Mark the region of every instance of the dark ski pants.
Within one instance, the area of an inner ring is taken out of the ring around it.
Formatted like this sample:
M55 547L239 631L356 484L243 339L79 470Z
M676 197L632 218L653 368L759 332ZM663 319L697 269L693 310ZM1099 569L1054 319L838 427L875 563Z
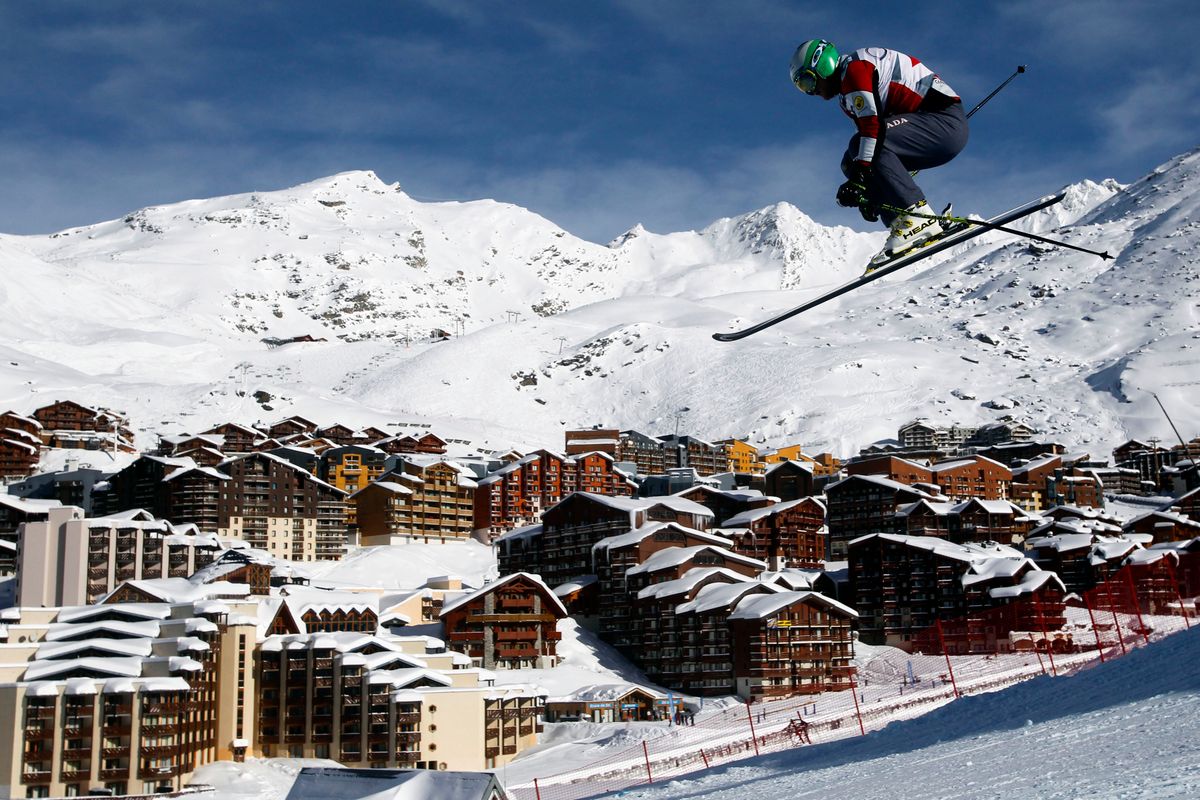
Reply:
M941 111L904 113L885 118L886 131L880 149L875 153L873 177L867 188L871 201L906 208L926 198L909 173L940 166L952 160L966 145L968 137L968 123L961 103L956 103ZM860 136L856 134L851 139L841 164L843 173L850 177L850 168L858 150ZM881 210L880 216L884 223L890 225L896 214Z

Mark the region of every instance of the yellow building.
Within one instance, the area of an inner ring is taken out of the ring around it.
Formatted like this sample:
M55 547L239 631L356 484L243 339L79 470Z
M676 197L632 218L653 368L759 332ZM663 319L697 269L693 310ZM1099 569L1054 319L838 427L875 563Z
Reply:
M352 495L384 474L395 460L382 450L369 446L352 445L330 448L321 452L318 470L318 477L330 484ZM357 511L355 503L349 503L347 511L347 525L357 525Z
M737 473L750 474L762 474L765 470L765 464L759 455L758 449L743 440L732 438L718 441L717 444L723 446L728 463L728 471Z
M773 451L763 452L762 459L767 465L787 461L795 461L810 464L813 468L814 477L823 477L835 475L841 468L841 461L829 453L822 453L816 456L810 456L802 452L802 446L797 444L779 448Z

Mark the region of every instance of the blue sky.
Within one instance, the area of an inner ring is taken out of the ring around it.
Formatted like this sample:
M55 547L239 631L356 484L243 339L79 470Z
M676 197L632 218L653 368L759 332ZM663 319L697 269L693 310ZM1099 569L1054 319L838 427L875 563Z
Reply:
M873 44L903 50L928 63L972 105L1023 62L1030 69L973 119L971 143L959 159L921 179L933 203L954 200L959 211L994 212L1084 178L1132 181L1172 156L1200 145L1200 5L1193 1L940 3L898 4L687 0L314 2L88 2L0 3L0 89L4 111L0 125L0 232L39 233L114 218L145 205L288 186L345 170L370 169L420 200L492 198L528 207L582 237L604 243L638 222L657 232L689 229L780 201L791 202L821 222L865 227L856 214L833 205L840 156L854 128L834 104L799 94L787 79L787 62L800 40L824 35L844 50Z

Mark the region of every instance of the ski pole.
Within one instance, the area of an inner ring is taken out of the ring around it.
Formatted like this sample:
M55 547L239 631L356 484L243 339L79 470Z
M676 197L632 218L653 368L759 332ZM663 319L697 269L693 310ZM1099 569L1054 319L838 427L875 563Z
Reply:
M966 114L966 118L969 119L1012 81L1017 76L1024 73L1027 68L1027 65L1019 65L1014 72ZM914 178L919 172L919 170L914 170L909 173Z
M959 224L971 225L1012 234L1041 242L1074 250L1099 257L1105 260L1110 260L1115 258L1107 252L1100 252L1058 240L1048 238L1016 229L997 224L955 216L920 213L887 204L878 204L877 209L891 212L898 215L905 214L915 217Z
M1027 67L1026 65L1019 65L1012 75L1011 75L982 100L965 115L968 119L979 110L997 94L1007 86L1016 76L1024 73Z

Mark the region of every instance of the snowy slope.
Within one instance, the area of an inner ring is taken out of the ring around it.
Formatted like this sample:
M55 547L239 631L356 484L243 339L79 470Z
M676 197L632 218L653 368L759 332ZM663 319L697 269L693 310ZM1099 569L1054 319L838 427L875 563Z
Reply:
M1194 757L1200 738L1194 723L1200 707L1200 683L1193 666L1200 653L1200 631L1193 630L1066 678L1040 677L998 693L967 697L914 720L895 723L864 738L793 750L651 789L627 791L623 797L668 800L702 797L711 800L826 798L833 800L894 800L898 797L946 800L1088 798L1092 800L1193 798L1200 795L1200 767Z
M821 226L785 203L714 223L703 230L658 235L637 227L607 246L582 241L525 209L494 202L420 203L367 172L346 173L282 191L194 201L137 211L126 218L40 237L0 236L0 261L11 278L0 286L0 404L24 412L61 396L128 410L139 433L193 431L227 418L250 423L298 412L319 421L422 427L490 446L561 446L563 427L602 423L669 433L677 408L688 407L680 428L704 437L747 436L760 445L793 442L846 455L921 415L943 423L979 424L1013 414L1061 442L1102 453L1129 436L1167 438L1170 432L1148 392L1157 390L1186 436L1200 428L1200 407L1194 393L1198 337L1196 273L1188 255L1200 248L1200 153L1191 151L1129 187L1088 181L1069 188L1068 201L1027 221L1027 226L1117 254L1113 262L991 234L739 344L716 344L709 335L777 311L855 276L883 236ZM328 341L268 348L261 340L301 335ZM441 343L426 338L433 328L466 334Z

